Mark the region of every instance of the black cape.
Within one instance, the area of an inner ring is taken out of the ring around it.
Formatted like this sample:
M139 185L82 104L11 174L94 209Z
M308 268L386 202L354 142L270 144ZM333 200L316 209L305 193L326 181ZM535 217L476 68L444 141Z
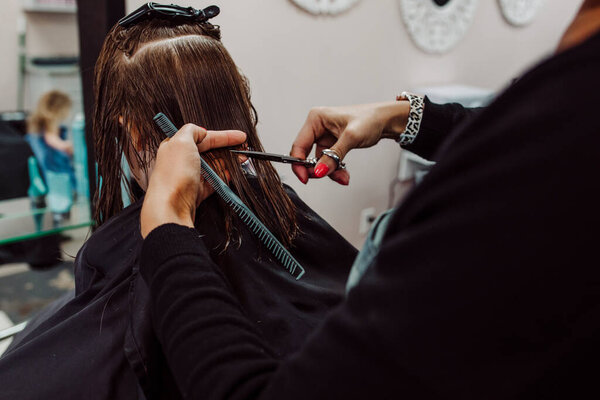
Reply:
M139 215L143 200L139 200L105 223L93 234L78 253L75 263L76 288L74 298L20 336L0 360L0 399L23 399L58 398L65 399L91 399L180 398L163 358L160 347L152 331L147 288L138 273L138 254L142 241L139 231ZM297 216L301 232L290 252L308 271L298 282L272 258L264 246L244 226L240 227L241 246L231 245L224 253L219 245L223 240L222 217L216 206L219 199L213 195L201 205L197 213L197 226L213 258L222 269L247 314L270 343L272 354L281 358L296 351L326 314L342 300L346 278L357 250L304 203L290 188L285 188L297 207Z

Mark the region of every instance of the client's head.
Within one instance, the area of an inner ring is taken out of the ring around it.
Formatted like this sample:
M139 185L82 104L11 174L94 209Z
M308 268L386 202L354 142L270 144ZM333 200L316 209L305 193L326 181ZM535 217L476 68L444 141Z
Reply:
M256 150L263 149L256 132L257 117L251 102L247 83L221 42L219 27L208 23L196 23L168 20L150 19L127 28L116 25L108 34L96 65L95 76L95 104L93 127L99 174L102 178L101 189L95 194L96 222L100 224L119 212L123 206L120 187L123 180L121 158L125 156L138 183L145 190L148 173L163 135L153 122L154 115L163 111L178 127L191 123L213 130L235 129L247 132L247 146ZM230 173L230 185L236 190L240 197L283 242L289 244L296 233L295 210L293 204L284 191L276 171L268 162L254 161L259 188L252 188L237 159L226 149L203 153L203 157L225 179L224 169ZM225 217L224 224L229 241L234 225L233 213L221 202ZM135 200L130 187L130 196Z
M28 131L42 134L44 132L58 129L60 124L69 114L72 104L70 97L65 93L58 90L52 90L42 95L39 100L36 108L28 120Z

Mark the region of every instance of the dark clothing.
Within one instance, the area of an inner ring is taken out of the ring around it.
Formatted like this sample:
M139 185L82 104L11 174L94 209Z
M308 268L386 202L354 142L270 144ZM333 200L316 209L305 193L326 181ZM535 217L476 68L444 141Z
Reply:
M27 190L29 186L28 163L28 159L32 154L31 150L19 132L18 132L7 123L0 120L0 200L3 200L27 196Z
M600 153L600 122L597 97L600 90L600 33L585 43L549 59L525 75L493 103L450 134L440 146L423 135L420 148L435 149L437 164L395 212L377 258L343 304L331 313L299 352L282 362L269 355L266 342L243 312L220 269L215 265L195 230L174 225L160 226L144 240L140 270L150 286L153 323L179 387L190 399L370 399L374 398L475 399L600 398L597 362L600 357L600 271L597 254L600 220L600 181L597 176Z
M466 108L459 104L455 103L439 104L433 103L425 96L425 108L418 135L412 143L402 147L405 149L415 153L428 160L437 161L438 150L448 136L450 132L460 129L461 125L466 124L485 108Z
M28 168L28 158L33 156L32 151L20 132L7 123L0 120L0 201L15 198L26 197L30 182ZM53 234L43 237L4 245L0 245L0 265L5 263L26 262L33 268L45 268L54 266L61 257L58 236ZM3 229L9 224L7 220L2 221ZM4 217L0 212L0 218Z
M0 399L129 399L143 398L140 388L148 399L165 399L180 398L162 355L160 345L152 330L149 311L150 303L148 289L138 273L138 255L142 240L138 230L141 199L101 226L85 244L75 260L76 296L54 314L36 326L0 359ZM233 244L224 252L219 244L225 238L221 227L223 219L216 210L217 196L211 196L197 211L197 229L204 235L203 248L210 249L209 256L220 268L246 317L252 319L255 331L268 340L269 354L275 357L283 357L297 350L329 311L343 299L345 280L357 250L287 188L288 193L297 208L298 223L302 232L289 250L308 272L299 282L282 268L245 228L241 228L241 246ZM320 246L321 250L317 252L311 250Z
M20 337L16 345L10 347L0 360L0 399L34 400L39 399L137 399L138 387L136 376L128 364L123 351L125 334L129 321L130 312L143 314L144 310L129 310L129 292L137 257L136 251L141 239L138 232L140 204L135 203L92 235L79 252L75 261L76 292L74 297L55 313Z

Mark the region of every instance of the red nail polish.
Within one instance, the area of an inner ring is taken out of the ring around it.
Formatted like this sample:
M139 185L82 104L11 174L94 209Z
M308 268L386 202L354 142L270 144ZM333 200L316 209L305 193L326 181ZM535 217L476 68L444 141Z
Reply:
M314 170L314 175L318 178L320 178L326 175L329 170L329 168L326 164L322 163L319 163Z
M335 179L336 182L340 184L345 186L349 185L349 182L346 180L341 178L339 179Z

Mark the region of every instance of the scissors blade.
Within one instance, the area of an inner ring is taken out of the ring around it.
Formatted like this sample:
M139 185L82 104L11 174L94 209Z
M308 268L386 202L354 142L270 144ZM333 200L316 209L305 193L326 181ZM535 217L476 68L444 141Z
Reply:
M247 156L247 157L270 161L277 162L292 164L299 164L304 165L308 167L314 167L316 163L316 160L308 159L304 160L299 158L273 153L269 153L257 151L243 150L230 150L230 152Z

